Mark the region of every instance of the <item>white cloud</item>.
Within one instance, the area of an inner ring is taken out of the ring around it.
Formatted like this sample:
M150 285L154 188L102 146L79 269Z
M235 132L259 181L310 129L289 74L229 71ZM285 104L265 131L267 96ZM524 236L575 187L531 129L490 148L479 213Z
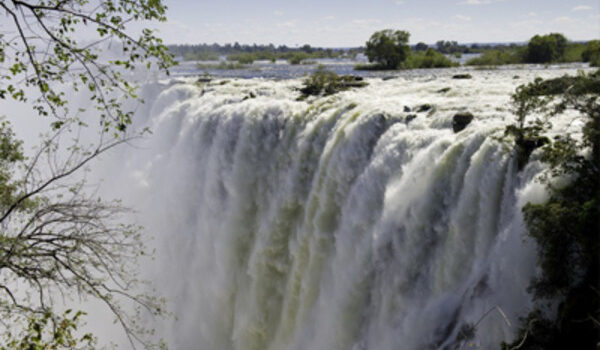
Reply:
M586 5L580 5L575 7L570 11L574 12L579 11L587 11L592 10L594 9L590 6Z
M537 17L537 13L535 12L529 12L528 15L530 17Z
M280 22L276 23L277 27L281 28L292 29L296 28L297 24L297 21L295 20L292 20L288 21Z
M284 12L280 10L275 10L274 12L273 10L273 15L278 16L278 17L283 16Z
M397 5L402 5L406 2L403 0L396 0L395 3Z
M459 14L458 14L454 17L462 21L471 21L471 17Z
M499 2L504 0L465 0L458 3L460 5L486 5Z
M560 22L564 23L566 22L570 22L573 20L570 17L566 16L560 16L562 17L558 17L554 19L554 22L559 22L560 24Z

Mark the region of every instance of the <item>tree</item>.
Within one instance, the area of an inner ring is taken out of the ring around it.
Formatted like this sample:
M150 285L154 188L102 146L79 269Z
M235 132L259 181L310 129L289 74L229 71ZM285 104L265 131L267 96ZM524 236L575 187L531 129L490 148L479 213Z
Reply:
M583 52L582 53L582 60L585 62L590 62L590 66L600 67L600 40L594 40L587 43Z
M443 40L436 42L436 47L438 52L446 54L449 54L463 51L464 48L459 45L458 42L454 41L446 41Z
M137 38L125 29L131 21L165 21L165 7L160 0L117 0L109 1L69 0L0 0L0 10L4 19L0 25L0 82L0 100L11 99L25 103L50 122L50 131L29 159L7 120L0 125L0 305L0 347L31 349L70 349L82 344L93 347L91 335L76 338L75 331L81 312L72 317L55 310L56 300L74 297L97 299L103 303L123 329L133 347L153 348L160 345L149 340L149 332L139 321L142 311L152 315L164 315L163 301L159 298L139 292L139 287L145 283L137 279L136 270L131 268L136 259L146 254L140 228L122 219L127 210L117 201L101 201L79 173L101 154L138 136L139 132L130 130L133 112L123 107L126 99L137 99L136 90L126 73L142 65L148 69L153 65L165 70L174 62L167 49L151 30L144 29ZM84 119L84 109L73 111L69 96L78 91L86 91L96 118ZM96 141L84 141L78 137L78 130L97 122L99 129ZM119 48L118 58L101 59L102 48L110 44ZM77 32L93 31L93 40L77 40Z
M402 62L404 62L410 53L410 47L408 46L408 42L410 34L405 31L388 29L380 31L374 33L366 43L366 50L365 52L370 62L375 62L385 69L397 69Z
M415 51L426 51L429 47L428 45L422 42L420 42L415 45Z
M562 34L556 33L552 33L544 36L536 35L531 38L527 46L526 57L526 63L548 63L561 60L564 56L567 44L567 39Z

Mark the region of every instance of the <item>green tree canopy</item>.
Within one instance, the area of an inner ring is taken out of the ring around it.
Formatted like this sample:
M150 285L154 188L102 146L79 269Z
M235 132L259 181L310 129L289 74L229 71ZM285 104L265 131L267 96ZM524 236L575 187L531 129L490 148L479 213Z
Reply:
M550 34L541 36L537 35L531 38L527 46L526 57L526 63L547 63L559 61L564 57L565 51L568 41L562 34L556 33L552 33Z
M165 21L166 8L160 0L113 0L109 1L91 0L0 0L0 11L4 17L0 25L0 63L4 69L0 70L0 100L10 98L31 104L40 115L54 117L54 124L57 129L68 119L73 117L74 113L70 113L67 96L82 89L91 93L92 107L97 110L103 126L123 130L131 123L132 112L123 110L120 105L124 98L136 98L135 89L123 74L134 69L139 65L151 66L153 61L162 70L174 63L167 49L152 30L145 29L137 36L126 30L126 26L133 21ZM121 58L101 59L103 46L110 44L120 47ZM35 96L25 92L26 87L34 87L40 92Z
M428 45L423 42L420 42L415 45L415 51L426 51L429 47Z
M381 31L375 32L366 43L366 50L365 52L370 62L375 62L383 67L387 69L394 69L398 68L400 64L406 60L410 53L410 48L408 45L410 35L407 31L386 29Z

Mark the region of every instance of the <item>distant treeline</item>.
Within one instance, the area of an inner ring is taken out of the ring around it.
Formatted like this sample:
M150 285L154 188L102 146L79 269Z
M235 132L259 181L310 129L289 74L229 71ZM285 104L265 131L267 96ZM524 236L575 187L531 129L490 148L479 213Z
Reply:
M559 33L552 33L545 35L534 35L526 45L514 45L484 50L481 55L466 62L466 65L481 66L492 66L510 64L516 64L533 63L542 64L559 63L582 62L589 62L591 66L600 66L600 41L596 40L590 41L586 43L580 42L571 42L563 35Z
M508 45L517 45L515 44L476 44L476 43L468 45L466 44L460 44L456 41L450 41L440 40L434 45L430 46L422 42L420 42L411 47L415 51L425 51L430 48L440 53L445 54L452 54L475 53L479 53L484 51L501 47L505 47Z
M216 44L178 45L170 45L169 49L175 56L187 61L197 60L204 61L215 61L225 57L230 61L237 61L244 64L249 64L257 60L267 60L271 61L280 60L287 60L291 63L297 64L306 59L355 57L357 53L361 52L361 48L345 49L337 49L313 47L307 44L297 48L291 48L285 45L276 46L272 44L266 45L241 45L237 42L233 44L226 44L222 45Z
M430 66L435 67L451 66L437 54L452 55L459 57L463 54L478 53L482 55L466 62L465 65L486 66L492 66L510 64L588 62L593 66L600 66L600 41L596 40L588 42L570 42L562 34L556 33L545 35L536 35L527 43L493 44L460 44L456 41L449 41L441 40L430 46L422 42L410 46L413 55L412 60L417 61L416 66L421 68ZM292 64L296 64L322 58L354 58L358 54L365 54L366 47L360 47L340 49L313 47L307 44L294 48L283 45L276 46L272 44L264 45L242 45L237 42L233 44L223 44L170 45L169 49L175 56L187 61L217 61L223 58L241 64L250 64L258 60L266 60L270 61L285 60Z

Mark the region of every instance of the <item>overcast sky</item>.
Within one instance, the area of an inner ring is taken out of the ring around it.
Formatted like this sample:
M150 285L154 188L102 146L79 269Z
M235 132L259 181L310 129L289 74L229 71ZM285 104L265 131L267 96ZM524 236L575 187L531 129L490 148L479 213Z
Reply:
M338 47L361 46L374 31L388 28L408 30L411 34L411 43L420 42L433 43L439 40L454 40L465 43L476 42L515 42L526 41L535 34L561 32L572 40L598 39L600 35L600 0L341 0L306 0L298 1L276 0L164 0L168 7L168 23L159 26L161 34L167 43L216 43L269 44L295 46L307 43L314 46Z

